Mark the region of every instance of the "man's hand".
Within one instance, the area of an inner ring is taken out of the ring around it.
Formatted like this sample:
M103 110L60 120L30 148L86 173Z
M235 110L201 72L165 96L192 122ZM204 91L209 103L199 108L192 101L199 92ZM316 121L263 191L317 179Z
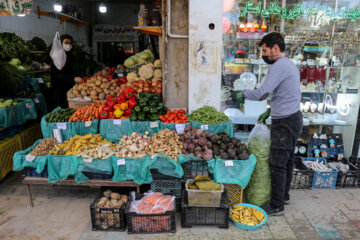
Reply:
M268 109L263 113L260 115L257 121L258 123L262 123L265 124L266 120L270 115L271 110L270 108Z
M239 108L241 112L244 112L244 109L245 99L242 94L242 91L240 91L237 95L237 99L239 100L240 104Z

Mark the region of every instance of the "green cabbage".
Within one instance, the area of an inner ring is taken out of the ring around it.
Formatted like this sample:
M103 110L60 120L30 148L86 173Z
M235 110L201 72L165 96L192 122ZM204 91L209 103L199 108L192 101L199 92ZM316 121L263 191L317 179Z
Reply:
M14 66L17 67L19 67L21 65L21 61L17 58L12 58L14 59L11 59L9 63Z

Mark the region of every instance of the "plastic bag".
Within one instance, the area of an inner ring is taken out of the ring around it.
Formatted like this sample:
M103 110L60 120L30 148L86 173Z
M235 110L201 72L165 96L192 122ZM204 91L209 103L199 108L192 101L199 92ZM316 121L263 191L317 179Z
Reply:
M174 210L174 206L175 196L168 195L164 195L159 192L155 192L149 191L144 194L144 196L139 200L135 200L131 202L130 210L128 211L132 212L136 212L138 214L161 214L167 212L165 211L170 211ZM136 199L136 194L135 192L131 192L131 199Z
M52 48L50 54L50 55L54 63L54 64L58 70L62 70L65 65L67 57L65 51L62 46L59 34L59 32L57 31L53 40Z
M271 176L269 163L270 143L270 131L266 125L262 124L256 124L250 134L248 142L248 146L250 153L255 155L257 160L255 168L250 181L245 191L245 196L246 202L259 206L263 205L270 200L271 196Z

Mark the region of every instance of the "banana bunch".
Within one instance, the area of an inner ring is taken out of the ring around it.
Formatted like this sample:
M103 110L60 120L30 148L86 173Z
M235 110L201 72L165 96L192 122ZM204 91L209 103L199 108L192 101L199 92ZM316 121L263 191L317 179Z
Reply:
M264 212L253 208L252 208L239 205L234 205L232 210L231 208L230 210L230 214L232 219L237 222L245 225L252 226L260 224L265 218Z
M59 144L52 149L49 153L55 155L76 155L84 151L95 148L99 146L101 146L105 144L110 144L108 145L111 149L115 149L115 144L112 143L107 140L102 138L100 134L92 135L94 134L88 134L83 136L77 135L73 137L68 141L64 141L64 144Z

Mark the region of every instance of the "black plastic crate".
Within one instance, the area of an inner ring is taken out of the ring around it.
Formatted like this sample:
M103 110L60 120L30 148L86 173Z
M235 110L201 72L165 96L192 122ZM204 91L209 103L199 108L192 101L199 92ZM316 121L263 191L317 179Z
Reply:
M229 214L230 202L225 188L221 198L220 207L190 207L188 204L188 198L186 190L183 191L182 202L181 227L185 228L189 228L193 226L199 226L203 225L210 226L217 226L220 228L229 228Z
M125 213L125 208L126 204L124 205L120 208L100 208L96 206L96 205L98 201L103 195L101 192L91 204L90 206L90 210L92 225L92 230L95 231L125 231L125 220L126 222Z
M175 212L176 214L175 205L174 201L174 211L168 211L164 213L160 214L138 214L134 212L129 212L130 206L132 200L130 195L129 201L126 207L126 211L128 228L128 234L139 233L175 233L176 231ZM144 195L140 193L135 193L136 197L136 200L140 200Z
M208 161L204 160L191 160L182 164L181 165L183 169L184 173L182 180L185 181L189 179L193 179L197 177L198 176L204 175L209 176L212 180L213 175L210 172L208 166Z
M83 173L88 179L93 180L91 179L96 180L110 180L112 179L112 175L108 174L97 173L87 172L83 172Z
M313 180L314 176L314 171L310 170L301 170L295 169L293 172L292 179L290 187L292 189L311 189L312 187Z
M336 186L338 188L359 188L360 186L360 169L358 169L354 166L351 164L349 164L349 171L347 172L340 172L339 170L339 173Z
M25 167L23 171L23 175L27 177L42 177L47 178L48 176L47 169L46 165L44 169L40 174L36 172L36 168L29 167Z
M166 195L172 195L178 198L180 198L181 197L182 185L180 180L178 179L174 180L157 180L153 181L150 185L152 191L155 192L160 192Z
M170 176L160 173L158 169L151 169L150 171L152 175L153 180L178 180L178 178L171 176Z

